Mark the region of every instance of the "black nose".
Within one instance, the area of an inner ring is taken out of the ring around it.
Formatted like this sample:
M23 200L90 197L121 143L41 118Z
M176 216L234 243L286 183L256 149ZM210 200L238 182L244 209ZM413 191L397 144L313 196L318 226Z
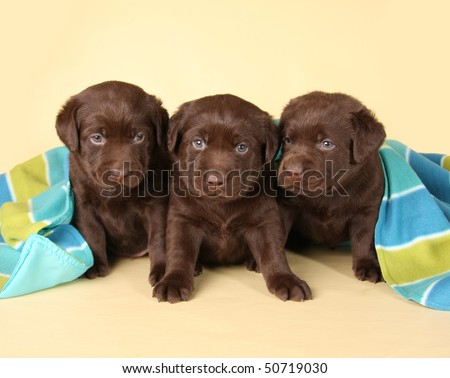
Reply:
M222 186L223 184L223 177L220 173L216 172L210 172L206 174L206 181L208 185L213 186Z

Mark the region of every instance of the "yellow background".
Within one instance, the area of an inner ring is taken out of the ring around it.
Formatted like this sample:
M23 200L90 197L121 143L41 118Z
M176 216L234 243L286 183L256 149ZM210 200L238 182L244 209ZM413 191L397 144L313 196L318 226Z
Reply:
M0 171L6 171L15 164L60 144L54 129L55 115L68 97L95 83L113 79L131 82L160 97L171 114L183 101L218 93L232 93L247 99L278 118L288 99L313 90L338 91L354 95L375 112L386 128L388 137L400 140L418 151L449 153L450 23L450 2L434 0L229 0L225 1L187 0L116 0L12 1L0 0L0 99L1 115L0 138ZM449 356L449 314L426 309L404 300L384 284L362 283L353 278L348 253L320 251L302 256L288 254L292 269L311 284L315 300L304 304L281 303L268 293L261 277L238 267L207 271L196 280L196 291L191 302L174 306L156 303L147 284L148 263L145 259L121 262L109 277L92 281L81 280L50 290L0 302L3 341L0 356L213 356L217 357L262 356Z
M28 157L59 144L54 128L54 119L60 107L68 97L95 83L111 79L131 82L160 97L171 114L183 101L218 93L232 93L253 102L277 118L289 99L313 90L340 91L357 97L376 113L387 129L388 137L401 140L418 151L448 152L450 131L448 107L449 71L450 3L446 1L352 0L238 0L218 1L180 0L158 1L153 0L61 1L1 1L0 23L1 57L0 83L1 125L0 141L1 161L0 169L4 170Z

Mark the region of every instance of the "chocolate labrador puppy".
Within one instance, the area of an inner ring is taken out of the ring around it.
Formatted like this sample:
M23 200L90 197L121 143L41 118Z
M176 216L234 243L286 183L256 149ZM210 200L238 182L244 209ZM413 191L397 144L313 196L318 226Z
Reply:
M169 120L168 147L173 154L174 164L172 185L169 203L167 238L167 265L165 277L154 287L153 295L160 301L176 302L188 300L194 288L194 275L200 273L202 264L246 264L249 270L261 271L270 292L283 300L301 301L312 297L308 285L293 274L287 263L284 248L284 235L275 196L267 196L264 174L278 149L279 135L270 115L250 103L233 95L215 95L184 103Z
M386 136L383 126L367 108L356 99L345 94L335 93L314 92L292 99L285 108L281 116L280 125L282 131L283 151L278 170L279 186L285 190L281 200L281 210L287 232L292 228L305 238L317 242L322 242L332 247L342 242L350 240L352 253L354 274L359 279L374 282L382 281L382 277L374 245L374 231L384 190L384 177L378 150Z
M165 268L165 233L167 206L167 186L162 177L163 170L168 168L168 158L164 154L168 120L168 114L159 99L146 93L140 88L128 83L112 81L91 86L68 100L57 116L56 127L59 137L70 150L70 178L75 199L75 209L73 223L87 241L94 255L94 265L85 273L88 278L107 275L109 271L108 258L114 255L134 257L149 254L151 259L150 284L154 284L163 276Z

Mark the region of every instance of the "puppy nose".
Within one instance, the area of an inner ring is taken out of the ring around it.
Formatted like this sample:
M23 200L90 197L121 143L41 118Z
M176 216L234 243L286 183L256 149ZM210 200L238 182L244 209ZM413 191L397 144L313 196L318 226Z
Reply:
M112 180L114 180L118 181L125 177L129 175L129 168L127 167L122 167L124 168L116 169L112 169L109 171L109 175Z
M298 177L300 177L302 173L302 171L298 170L286 170L284 171L287 176Z
M296 177L300 177L302 174L304 170L302 167L298 166L285 165L282 170L286 176Z
M223 176L218 173L207 173L206 180L207 184L213 186L222 186L223 184Z

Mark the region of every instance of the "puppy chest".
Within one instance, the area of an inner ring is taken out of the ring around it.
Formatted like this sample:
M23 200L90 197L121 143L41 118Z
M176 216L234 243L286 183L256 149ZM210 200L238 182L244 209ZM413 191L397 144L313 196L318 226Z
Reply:
M317 242L324 243L330 246L334 246L348 240L348 224L347 219L338 216L334 214L304 214L296 220L295 227L306 238Z
M147 231L144 227L142 218L136 213L123 210L121 216L111 216L111 214L104 214L102 217L103 226L107 237L108 249L115 254L126 255L133 255L137 253L140 253L147 248L148 240Z
M226 227L222 228L209 229L201 243L199 258L203 263L222 264L233 264L242 262L249 252L246 243L243 239L242 234L236 230L232 230Z

